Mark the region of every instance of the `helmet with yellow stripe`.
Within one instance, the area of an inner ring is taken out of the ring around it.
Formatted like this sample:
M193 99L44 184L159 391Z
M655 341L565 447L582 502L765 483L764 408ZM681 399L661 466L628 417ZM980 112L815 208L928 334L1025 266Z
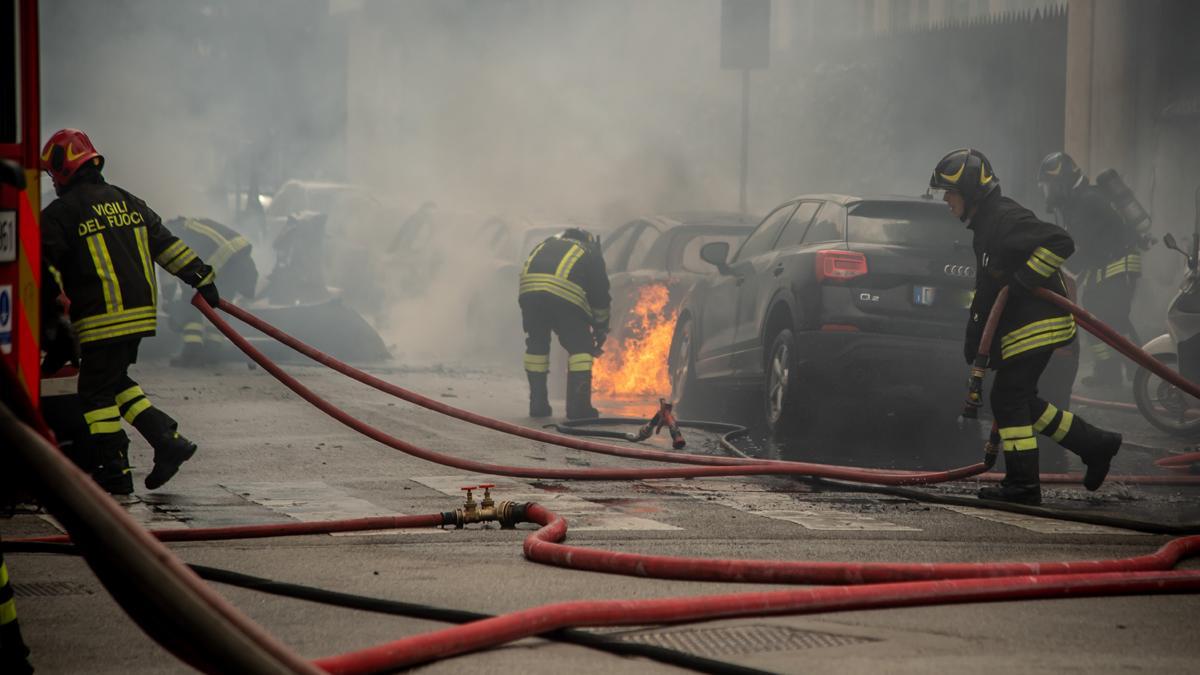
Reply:
M1073 190L1087 182L1085 174L1068 153L1057 151L1049 154L1043 159L1040 165L1037 179L1046 199L1047 208L1053 210L1062 205L1070 196Z
M929 188L936 190L954 191L962 195L968 210L993 191L999 188L999 181L988 159L980 151L968 148L961 148L946 154L937 164L930 179Z
M80 130L66 127L54 133L47 141L42 151L42 169L50 175L56 190L60 190L69 184L79 169L90 163L98 169L103 168L104 158L96 149L87 134Z

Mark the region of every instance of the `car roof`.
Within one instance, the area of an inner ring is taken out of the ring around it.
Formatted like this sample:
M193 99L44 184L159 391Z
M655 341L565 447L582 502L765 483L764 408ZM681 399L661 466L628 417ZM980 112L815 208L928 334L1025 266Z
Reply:
M646 221L654 224L664 230L682 226L756 226L762 217L753 214L719 211L695 211L691 212L676 212L642 216L628 222Z
M940 206L941 202L930 197L926 196L875 194L867 194L857 195L834 193L821 193L817 194L803 194L790 198L788 202L800 200L816 200L831 201L844 206L848 206L863 202L896 202L936 204Z

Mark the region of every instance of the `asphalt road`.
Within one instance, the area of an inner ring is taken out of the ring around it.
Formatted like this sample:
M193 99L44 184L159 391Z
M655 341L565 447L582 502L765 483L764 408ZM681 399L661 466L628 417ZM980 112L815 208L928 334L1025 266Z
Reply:
M957 507L945 507L779 478L591 482L498 479L495 497L544 503L568 518L572 543L616 550L711 557L841 561L972 561L1101 559L1150 553L1168 538L1125 530ZM784 673L1200 672L1200 645L1193 637L1200 596L1159 596L1014 602L728 620L686 626L603 629L627 639L672 646L726 661ZM135 375L155 403L179 419L182 432L200 444L200 451L167 486L151 494L140 487L151 464L149 446L135 437L132 451L139 491L125 506L135 518L155 527L185 527L440 512L459 506L458 487L486 479L413 458L365 439L307 405L261 371L230 364L213 373L173 370L153 361L137 365ZM520 542L533 526L513 531L474 528L170 545L184 560L297 583L445 607L500 613L563 600L681 596L779 587L652 580L547 567L523 559ZM81 560L46 555L7 555L16 589L19 615L39 673L175 673L189 670L142 634L111 600ZM314 366L289 366L305 383L365 420L416 444L463 457L533 467L630 466L632 461L563 449L499 435L408 405ZM219 590L252 618L307 658L330 655L443 627L439 623L332 608L219 585ZM372 370L391 381L469 409L524 423L525 385L519 373L464 367L395 367ZM668 672L672 667L531 638L499 649L453 658L418 669L422 672ZM1200 490L1112 484L1091 496L1072 486L1049 489L1049 503L1173 522L1200 519ZM865 420L876 432L831 448L788 444L770 450L790 457L882 465L881 456L921 456L927 465L937 464L939 435L899 436L883 422ZM1148 448L1181 444L1157 434L1133 414L1101 412L1091 416ZM35 513L21 513L0 523L3 537L55 533L55 524ZM1150 454L1123 452L1116 472L1148 465ZM600 407L623 414L653 406L628 402ZM713 440L693 431L688 437L694 447L715 447ZM969 494L975 484L959 484L941 490Z

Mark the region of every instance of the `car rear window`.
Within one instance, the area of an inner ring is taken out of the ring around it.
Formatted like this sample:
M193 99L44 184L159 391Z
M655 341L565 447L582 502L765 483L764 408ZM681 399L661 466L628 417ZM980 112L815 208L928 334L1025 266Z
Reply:
M927 246L948 245L961 238L964 225L955 218L944 204L936 203L886 202L864 202L850 207L848 221L848 240L852 242L882 244Z

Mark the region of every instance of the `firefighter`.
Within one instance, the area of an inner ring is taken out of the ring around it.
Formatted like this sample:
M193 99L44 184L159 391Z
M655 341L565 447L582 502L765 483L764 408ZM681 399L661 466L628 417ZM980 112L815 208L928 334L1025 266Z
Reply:
M1134 228L1128 226L1101 188L1090 183L1087 176L1066 152L1052 152L1042 160L1038 174L1038 181L1046 198L1047 209L1058 214L1064 227L1082 244L1070 266L1080 276L1083 304L1100 319L1136 344L1140 344L1129 316L1134 292L1141 269L1138 234ZM1081 380L1087 386L1123 386L1122 363L1114 349L1102 341L1093 339L1090 346L1094 359L1093 374Z
M239 295L254 299L258 278L258 272L252 256L252 246L247 239L232 229L220 223L206 219L178 217L165 224L170 231L179 233L179 238L212 267L214 274L220 277L227 297ZM171 365L181 367L199 367L217 361L222 339L221 335L188 300L186 292L170 303L170 314L181 324L183 344L180 354L171 361Z
M557 333L560 343L568 353L567 398L567 419L596 418L600 414L591 404L592 360L601 353L609 329L610 289L605 263L601 253L597 236L581 228L572 227L539 243L527 257L520 275L519 298L526 341L524 364L530 388L529 416L535 418L550 417L553 413L549 403L547 386L551 332Z
M1007 285L1010 293L990 349L990 367L995 370L990 402L999 433L991 441L1003 446L1006 474L1000 486L981 488L979 498L1031 504L1041 504L1037 434L1045 435L1081 457L1087 469L1083 483L1088 490L1097 490L1108 473L1111 460L1122 444L1122 435L1095 428L1068 410L1061 410L1038 396L1038 382L1054 350L1073 341L1077 332L1074 316L1030 294L1040 286L1065 297L1067 293L1060 266L1074 251L1074 243L1065 230L1040 220L1032 213L1001 193L999 181L985 155L974 149L957 149L944 156L934 168L929 188L942 191L951 211L972 230L978 272L966 330L964 357L971 364L978 353L983 330L999 291Z
M61 129L52 135L42 150L43 169L50 174L58 198L44 209L41 216L45 295L57 298L61 290L69 300L70 320L80 345L79 394L89 432L89 451L96 469L92 476L112 494L131 494L133 488L127 453L129 441L121 424L122 418L136 428L154 449L154 466L145 479L147 489L158 489L195 453L196 445L178 433L176 421L153 405L127 371L136 361L140 339L155 335L158 290L154 267L155 262L196 290L212 307L220 303L213 272L187 245L164 228L158 215L134 195L105 181L101 172L105 162L84 132L74 129Z
M18 621L13 589L2 553L0 553L0 672L16 675L35 672L28 661L29 650L23 640Z

